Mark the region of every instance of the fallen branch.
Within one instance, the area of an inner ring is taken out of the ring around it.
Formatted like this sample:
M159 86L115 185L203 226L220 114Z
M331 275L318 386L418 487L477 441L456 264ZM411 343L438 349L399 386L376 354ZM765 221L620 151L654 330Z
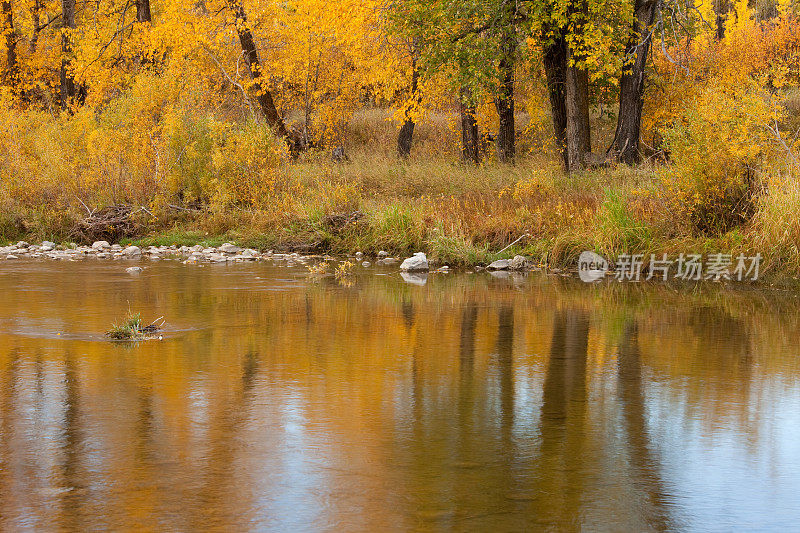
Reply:
M530 234L526 233L521 236L504 248L498 252L496 253L499 254L507 250L516 244L524 238L526 237L530 237Z

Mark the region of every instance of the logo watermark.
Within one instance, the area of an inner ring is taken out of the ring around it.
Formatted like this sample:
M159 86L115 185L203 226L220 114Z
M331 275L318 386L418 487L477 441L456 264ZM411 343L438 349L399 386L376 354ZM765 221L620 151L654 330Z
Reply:
M666 253L659 257L652 253L647 262L644 254L620 254L614 263L613 278L618 281L646 281L654 279L664 281L671 279L690 281L710 280L715 281L729 280L744 281L757 281L759 274L762 257L760 253L753 256L738 255L734 258L732 254L714 253L705 255L680 253L677 257L670 258ZM579 255L578 266L579 278L585 282L592 282L604 279L611 268L610 263L603 257L591 251L585 251Z
M605 258L591 251L585 251L580 254L578 264L578 271L580 279L585 282L593 282L604 278L609 269L609 265Z

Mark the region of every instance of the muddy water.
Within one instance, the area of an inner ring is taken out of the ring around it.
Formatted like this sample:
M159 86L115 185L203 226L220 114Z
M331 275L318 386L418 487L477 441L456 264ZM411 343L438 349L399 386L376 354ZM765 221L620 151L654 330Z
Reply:
M723 290L714 286L678 291L660 285L586 285L570 279L537 275L504 278L473 274L431 276L424 286L409 284L393 271L365 270L344 286L331 278L309 280L303 270L262 265L192 266L155 262L137 278L126 274L122 262L20 262L0 263L0 530L120 530L343 531L452 530L459 531L792 529L800 519L800 304L795 294ZM167 317L164 340L133 344L108 343L101 334L130 309L148 318Z

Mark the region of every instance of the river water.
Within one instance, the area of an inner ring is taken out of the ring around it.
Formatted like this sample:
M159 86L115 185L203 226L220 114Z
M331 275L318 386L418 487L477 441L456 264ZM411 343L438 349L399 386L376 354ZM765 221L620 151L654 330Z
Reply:
M82 263L7 261L0 270L0 530L340 531L727 530L793 529L800 520L800 305L796 294L724 288L711 284L694 288L612 283L591 286L558 275L431 274L425 285L407 283L393 270L362 269L344 284L331 277L310 279L304 269L258 264L187 266L172 262L151 263L139 277L126 274L124 262L88 260ZM167 319L163 340L132 344L108 342L101 334L129 311Z

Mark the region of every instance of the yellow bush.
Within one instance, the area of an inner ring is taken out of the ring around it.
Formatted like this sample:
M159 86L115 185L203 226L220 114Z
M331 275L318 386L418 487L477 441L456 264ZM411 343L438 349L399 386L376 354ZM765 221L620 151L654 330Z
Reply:
M755 196L758 190L757 180L771 149L768 129L764 128L778 117L781 108L774 106L755 82L734 88L709 85L690 105L681 119L664 131L664 138L673 162L664 175L668 201L674 213L682 220L689 222L694 230L706 234L721 234L745 222L753 215Z
M277 191L284 176L285 147L264 124L219 118L201 108L197 110L190 90L154 76L145 76L126 93L102 109L81 108L73 115L0 108L0 197L13 199L20 206L32 209L64 209L70 206L76 211L122 203L156 207L172 203L191 203L211 206L218 209L233 206L251 207L264 205Z

